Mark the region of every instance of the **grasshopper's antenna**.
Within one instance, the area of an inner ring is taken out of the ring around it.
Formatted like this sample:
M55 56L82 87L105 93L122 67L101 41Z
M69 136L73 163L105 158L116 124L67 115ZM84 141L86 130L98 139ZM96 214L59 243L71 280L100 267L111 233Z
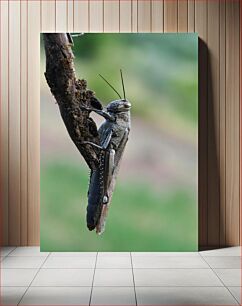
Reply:
M123 78L122 69L120 69L121 78L122 82L123 92L124 96L124 100L126 100L126 96L125 91L124 82Z
M116 92L120 99L121 99L121 97L117 90L104 78L100 73L99 75L111 88Z

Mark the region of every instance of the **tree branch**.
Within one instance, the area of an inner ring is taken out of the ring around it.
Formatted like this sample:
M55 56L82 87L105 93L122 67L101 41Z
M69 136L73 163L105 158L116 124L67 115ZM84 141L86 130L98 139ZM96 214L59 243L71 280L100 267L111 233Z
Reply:
M63 121L72 140L84 158L88 165L93 170L97 168L99 160L99 150L93 146L87 144L83 144L83 141L90 141L100 145L100 140L96 125L92 118L89 117L90 111L83 110L83 107L102 109L102 106L99 100L95 97L95 93L92 91L87 89L87 82L83 79L81 80L76 78L73 59L74 57L68 35L64 33L58 34L45 34L43 33L46 57L46 69L45 76L50 89L58 104Z

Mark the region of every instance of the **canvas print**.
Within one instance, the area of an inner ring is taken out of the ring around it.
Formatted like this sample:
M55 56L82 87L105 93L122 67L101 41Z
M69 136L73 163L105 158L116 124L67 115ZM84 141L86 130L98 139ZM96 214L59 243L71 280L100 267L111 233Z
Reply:
M198 247L198 87L198 39L197 34L120 33L116 34L102 33L41 33L41 40L41 251L196 251Z

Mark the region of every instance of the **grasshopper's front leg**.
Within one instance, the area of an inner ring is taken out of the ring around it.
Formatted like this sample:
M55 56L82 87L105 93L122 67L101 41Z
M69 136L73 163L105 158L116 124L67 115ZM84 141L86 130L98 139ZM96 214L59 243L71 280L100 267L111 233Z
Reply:
M108 147L110 143L113 133L113 132L111 129L105 140L104 141L103 145L101 146L91 142L87 141L83 141L82 144L88 144L105 151Z
M88 111L92 111L98 114L104 118L110 121L115 121L115 117L109 114L109 113L102 110L94 109L96 108L91 108L83 106L80 106L81 109Z

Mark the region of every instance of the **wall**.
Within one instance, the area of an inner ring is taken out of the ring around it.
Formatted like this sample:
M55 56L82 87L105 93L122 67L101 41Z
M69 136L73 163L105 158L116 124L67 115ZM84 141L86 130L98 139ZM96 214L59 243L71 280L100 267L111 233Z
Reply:
M0 158L1 170L1 190L2 240L4 245L39 245L39 178L40 174L39 115L39 32L79 32L83 31L104 32L198 32L200 37L199 56L200 69L199 73L200 83L199 96L200 102L199 157L199 246L229 246L238 245L240 241L240 91L240 32L239 28L240 18L240 0L234 0L131 0L17 0L1 1L1 55L1 154Z

